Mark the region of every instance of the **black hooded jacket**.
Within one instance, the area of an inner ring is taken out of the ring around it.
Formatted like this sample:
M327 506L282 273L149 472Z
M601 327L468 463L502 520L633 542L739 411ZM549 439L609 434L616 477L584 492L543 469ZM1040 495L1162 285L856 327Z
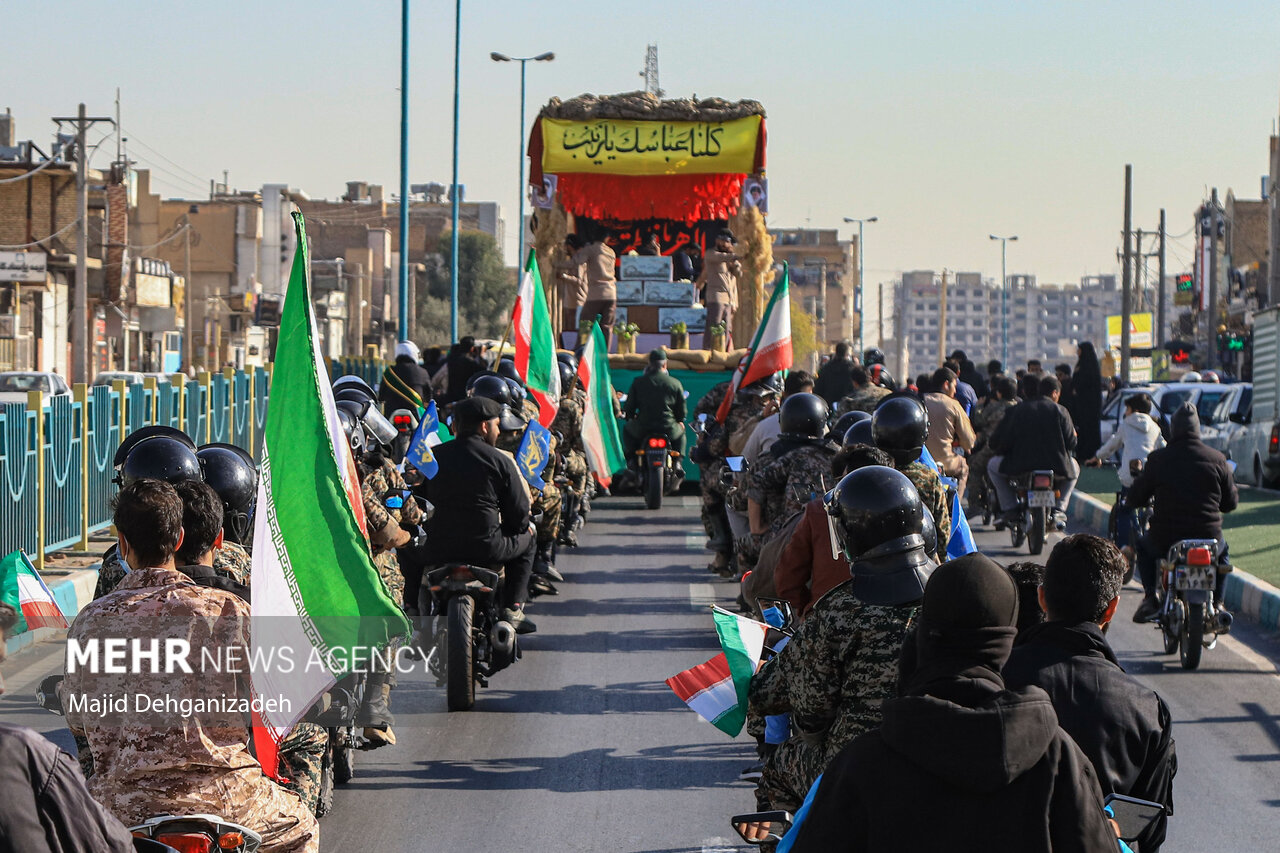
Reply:
M1075 427L1067 410L1049 397L1037 397L1023 402L1011 408L1005 415L989 440L990 447L1004 456L999 471L1010 476L1027 473L1039 469L1051 469L1059 476L1068 476L1072 469L1070 458L1076 445Z
M851 372L853 367L852 359L833 357L819 369L814 385L814 393L825 399L829 405L834 405L854 390Z
M1238 503L1238 494L1232 473L1223 454L1200 441L1198 414L1193 404L1185 403L1171 417L1169 445L1151 452L1142 472L1134 481L1129 491L1127 501L1132 507L1154 502L1148 537L1151 549L1161 557L1175 543L1184 539L1223 539L1221 514L1234 510Z
M1092 763L1104 794L1117 793L1164 804L1172 814L1172 784L1177 765L1169 709L1160 696L1123 671L1100 628L1092 623L1045 622L1021 633L1003 673L1008 688L1035 686L1047 691L1061 725ZM1163 815L1138 839L1143 853L1158 850L1165 837L1167 820Z

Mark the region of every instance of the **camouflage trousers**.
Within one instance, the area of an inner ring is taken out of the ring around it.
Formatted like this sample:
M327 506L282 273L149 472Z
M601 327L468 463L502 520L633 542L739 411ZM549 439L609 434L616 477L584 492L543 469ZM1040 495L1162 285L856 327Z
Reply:
M717 461L710 464L700 464L700 488L701 498L700 515L708 540L715 541L721 536L729 536L726 510L725 495L720 481L722 464ZM733 551L731 544L723 553L727 555Z
M374 556L374 565L389 594L393 601L400 605L403 599L404 583L404 577L400 569L399 563L394 551L384 551Z
M536 537L539 544L555 542L559 535L562 504L562 496L559 489L552 482L547 482L545 487L540 494L535 495L532 502L532 509L535 514L541 512L541 517L536 523Z
M571 451L565 458L565 475L568 479L571 487L576 494L582 495L586 488L589 469L587 461L584 455L577 451Z
M796 735L780 745L764 764L763 773L757 785L756 795L758 807L762 810L784 809L793 812L801 805L813 783L824 770L827 763L827 751L824 746L808 744L802 736Z
M762 547L769 534L755 534L749 533L745 536L738 537L735 541L734 546L735 554L737 558L739 575L754 570L759 558Z
M297 793L308 810L314 813L318 808L320 794L322 767L328 744L328 731L317 723L299 722L281 742L279 748L280 769L289 780L284 787Z

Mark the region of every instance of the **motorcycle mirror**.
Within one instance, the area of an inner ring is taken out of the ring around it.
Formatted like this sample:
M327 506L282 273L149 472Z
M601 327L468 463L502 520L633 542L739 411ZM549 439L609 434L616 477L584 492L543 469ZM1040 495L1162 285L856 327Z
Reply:
M765 597L757 597L756 600L759 612L763 614L767 623L776 628L788 628L794 624L794 611L790 602L784 599ZM770 619L770 609L776 610L777 614L774 619ZM773 624L776 619L779 624Z
M697 419L699 423L705 424L708 419L707 413L699 413Z
M793 814L784 810L774 810L737 815L731 818L731 824L744 842L753 845L780 842L794 822Z

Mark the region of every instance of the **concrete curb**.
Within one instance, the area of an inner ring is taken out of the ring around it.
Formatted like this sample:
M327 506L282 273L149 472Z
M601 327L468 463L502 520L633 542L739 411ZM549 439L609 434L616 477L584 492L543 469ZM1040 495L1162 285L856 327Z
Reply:
M98 570L96 565L85 569L65 570L47 570L42 573L42 577L68 621L73 621L83 607L92 601L97 582ZM45 640L55 637L63 633L61 629L41 628L12 636L5 640L5 652L10 657Z
M1257 623L1268 630L1280 630L1280 589L1236 567L1225 579L1223 591L1226 607L1237 616ZM1087 494L1077 491L1072 494L1068 509L1068 516L1072 520L1102 534L1107 530L1111 506Z

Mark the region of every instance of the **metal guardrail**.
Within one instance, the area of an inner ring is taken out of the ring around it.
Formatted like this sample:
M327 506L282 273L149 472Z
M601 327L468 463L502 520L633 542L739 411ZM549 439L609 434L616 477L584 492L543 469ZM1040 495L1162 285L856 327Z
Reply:
M32 391L25 406L19 402L0 406L0 555L22 547L41 569L46 553L69 547L87 551L89 535L111 525L110 501L116 490L112 460L117 447L129 433L146 425L161 424L184 430L199 444L221 441L241 446L258 458L261 451L271 371L269 367L245 372L227 370L222 374L201 374L191 381L178 377L172 385L149 378L142 384L87 387L75 384L72 396L59 395L46 398ZM365 374L376 368L359 364L364 359L350 361Z

